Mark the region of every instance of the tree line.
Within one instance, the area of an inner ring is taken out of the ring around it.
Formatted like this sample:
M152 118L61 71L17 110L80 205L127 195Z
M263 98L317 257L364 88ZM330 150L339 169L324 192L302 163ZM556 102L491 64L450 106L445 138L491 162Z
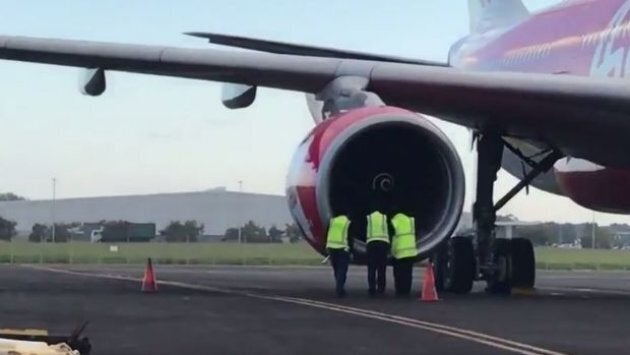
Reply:
M133 223L125 220L109 221L103 220L93 225L100 226L102 230L100 233L100 241L105 242L147 242L153 240L156 236L154 223ZM34 224L28 241L32 242L66 242L70 240L79 238L89 240L85 230L81 230L82 223L75 222L73 223L65 223L55 224L54 241L52 234L52 227L44 224ZM158 233L167 242L196 242L198 238L203 233L204 225L192 220L182 222L178 221L173 221L165 228Z
M224 241L238 241L240 232L240 240L244 243L281 243L283 237L287 237L290 242L298 242L302 237L302 233L296 223L286 224L284 229L280 229L276 225L272 225L268 230L258 225L253 221L249 220L244 226L228 228L226 231L222 239Z
M18 224L14 221L11 221L4 218L0 217L0 240L11 240L16 234L15 226ZM0 201L14 201L25 200L25 198L11 192L5 193L0 193Z
M630 244L630 236L626 240L615 238L615 233L620 232L630 233L630 225L624 224L615 224L605 227L590 223L574 224L567 223L563 224L547 222L539 224L520 226L515 227L513 236L529 239L537 246L549 246L567 244L580 245L584 248L591 248L593 244L593 228L594 232L595 249L608 249ZM222 241L238 241L240 228L240 240L245 243L280 243L285 236L292 242L302 239L302 233L296 224L286 224L283 230L274 225L267 230L253 221L249 221L240 227L228 228L222 237ZM159 232L159 236L166 242L197 242L203 234L204 225L192 220L186 221L174 221ZM52 242L52 229L50 225L35 223L27 240L34 242ZM73 238L73 231L82 224L77 222L55 224L55 242L67 242ZM0 217L0 240L9 241L16 235L16 222ZM100 221L104 227L103 234L107 239L125 229L130 222L124 221Z
M8 193L0 193L0 201L18 201L25 200L27 199L22 196L20 196L11 192L6 192Z
M579 245L583 248L592 248L594 235L595 248L600 249L610 249L614 247L621 247L626 241L619 239L615 239L615 232L624 231L616 229L614 226L603 227L593 223L571 224L561 224L548 222L529 226L517 226L514 231L514 237L520 237L530 239L534 245L541 246L564 245L568 244ZM630 231L630 226L627 226L626 230Z
M240 239L246 243L281 243L283 237L287 237L292 243L299 240L303 237L297 224L286 224L283 230L274 225L267 230L251 220L242 226L227 229L221 239L223 241L238 241L240 228ZM62 243L79 239L89 240L89 236L85 236L81 228L85 224L77 222L70 223L55 223L53 239L52 225L37 223L32 226L28 240L35 243L44 242L53 242ZM163 229L158 232L159 238L166 242L198 242L204 231L204 225L193 220L185 221L172 221ZM130 225L138 225L124 220L114 221L103 221L94 224L102 226L102 241L129 241L128 233ZM0 217L0 240L11 241L16 235L16 222ZM155 235L151 237L141 241L150 241Z

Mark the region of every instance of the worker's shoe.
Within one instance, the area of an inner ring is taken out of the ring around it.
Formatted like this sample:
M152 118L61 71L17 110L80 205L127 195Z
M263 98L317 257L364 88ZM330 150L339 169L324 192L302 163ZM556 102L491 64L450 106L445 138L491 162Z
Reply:
M339 290L337 290L337 297L340 298L345 298L347 294L345 290L343 289Z

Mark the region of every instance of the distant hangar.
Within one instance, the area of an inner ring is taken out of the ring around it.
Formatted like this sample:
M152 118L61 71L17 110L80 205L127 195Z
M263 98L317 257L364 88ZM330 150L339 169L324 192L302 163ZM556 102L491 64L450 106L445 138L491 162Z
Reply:
M215 189L210 191L175 193L59 199L53 204L53 200L36 200L0 202L0 216L17 222L16 229L20 235L29 234L34 223L51 224L54 216L55 223L67 223L76 222L89 223L104 220L123 220L139 223L155 223L158 231L164 228L172 221L195 220L205 225L204 235L223 235L228 228L242 225L251 220L262 226L269 228L274 224L281 228L287 223L293 223L284 196L226 191L225 189Z

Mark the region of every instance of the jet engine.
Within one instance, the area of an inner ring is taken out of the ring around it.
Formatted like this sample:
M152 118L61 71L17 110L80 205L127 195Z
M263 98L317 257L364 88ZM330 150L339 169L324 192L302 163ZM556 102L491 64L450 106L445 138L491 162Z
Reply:
M287 195L291 213L310 244L320 253L325 254L326 231L329 219L338 214L346 214L351 220L349 233L352 240L355 259L360 262L365 254L365 233L367 222L366 216L376 209L391 216L401 211L416 218L417 247L421 258L427 257L433 249L452 234L458 223L464 202L465 178L459 156L446 135L422 115L395 107L382 106L355 109L324 120L315 127L300 144L293 158L287 180Z

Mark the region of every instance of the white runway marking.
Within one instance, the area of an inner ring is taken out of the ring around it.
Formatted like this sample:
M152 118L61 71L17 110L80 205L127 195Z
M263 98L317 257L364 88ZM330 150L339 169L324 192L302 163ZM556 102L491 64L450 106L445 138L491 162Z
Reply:
M273 295L266 295L202 285L173 281L159 281L160 284L194 290L206 291L243 296L259 299L276 301L286 303L295 304L353 315L365 318L379 320L412 328L419 329L481 344L497 349L525 355L563 355L563 353L550 350L475 331L457 327L419 320L371 310L340 305L332 303L302 298ZM26 267L38 270L78 276L140 282L141 279L123 275L93 273L95 272L81 272L34 265Z

